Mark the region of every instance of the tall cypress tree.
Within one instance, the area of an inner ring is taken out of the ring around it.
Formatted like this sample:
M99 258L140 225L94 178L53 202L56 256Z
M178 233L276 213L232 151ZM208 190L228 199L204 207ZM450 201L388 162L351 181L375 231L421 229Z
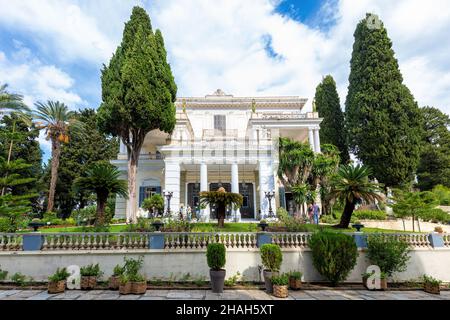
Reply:
M323 120L321 124L320 135L321 144L331 144L337 147L340 153L341 163L346 163L350 161L346 139L344 124L344 116L340 106L340 101L335 82L331 75L327 75L317 87L315 95L315 100L317 111Z
M375 15L367 14L366 18L359 22L354 35L355 39L351 61L351 70L349 78L349 87L346 102L346 127L350 149L358 158L371 167L376 178L387 186L399 186L411 184L418 164L420 152L421 126L420 111L410 91L403 83L403 79L392 47L392 43L383 24Z
M127 207L127 219L136 223L136 175L140 151L147 133L156 129L169 133L173 131L175 124L175 102L177 88L169 65L166 60L166 53L162 36L159 31L153 32L149 16L143 8L134 7L130 19L125 25L122 42L111 59L109 65L104 67L102 71L102 103L98 112L98 124L103 132L120 137L127 149L128 159L128 189L129 199Z

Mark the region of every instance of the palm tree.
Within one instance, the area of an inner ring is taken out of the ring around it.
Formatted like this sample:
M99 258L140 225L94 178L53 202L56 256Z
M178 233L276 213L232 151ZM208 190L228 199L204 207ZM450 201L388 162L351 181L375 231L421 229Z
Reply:
M69 143L69 129L72 127L81 127L81 123L75 119L75 113L68 110L68 107L64 103L49 101L45 104L40 102L35 103L37 109L33 114L33 118L35 119L37 128L45 130L47 140L51 140L52 145L51 156L52 154L51 167L51 176L48 200L47 209L48 212L53 211L56 185L57 181L59 164L61 149L61 143Z
M218 222L218 228L224 228L225 213L226 207L230 205L234 207L233 209L238 209L242 206L243 200L243 196L237 193L233 193L229 192L227 193L223 187L222 187L215 191L208 191L200 192L200 205L210 205L215 204L216 206Z
M378 192L380 192L380 184L369 182L369 175L371 174L371 170L366 166L356 165L358 166L342 165L339 169L337 175L333 178L332 185L332 190L331 194L345 203L344 210L339 224L334 227L340 228L348 228L355 205L363 200L368 202L382 199Z
M126 180L119 179L120 173L116 168L109 164L103 163L96 163L86 173L86 177L80 177L75 180L74 186L77 191L86 191L96 193L97 201L97 205L95 225L103 225L105 220L105 210L107 201L110 194L115 194L124 198L128 198L128 185Z

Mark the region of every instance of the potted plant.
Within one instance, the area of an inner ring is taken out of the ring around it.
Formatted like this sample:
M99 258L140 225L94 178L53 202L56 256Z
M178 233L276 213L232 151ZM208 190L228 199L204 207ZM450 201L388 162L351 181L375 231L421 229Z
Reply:
M268 225L267 221L264 219L260 220L260 221L258 225L258 228L259 226L262 230L264 232Z
M362 223L358 221L356 222L353 224L352 223L352 228L355 228L357 232L361 232L360 231L364 226L365 225L361 224Z
M212 291L214 293L223 293L224 281L226 272L223 268L226 262L226 249L224 244L218 243L211 243L207 245L207 250L206 254L207 258L207 263L210 269L210 275Z
M271 277L271 281L273 285L273 294L275 297L282 298L287 298L288 296L288 291L289 277L286 273L281 275Z
M68 278L70 274L68 273L66 268L57 268L56 272L52 275L48 277L48 293L50 294L63 293L65 290L67 276Z
M97 279L103 274L100 270L99 264L90 264L90 265L83 267L80 268L81 280L81 289L84 290L94 289L97 283Z
M145 277L141 274L139 272L143 264L143 258L139 256L139 259L129 259L125 258L124 275L121 279L121 285L124 284L123 292L126 292L128 283L129 283L129 293L136 294L142 294L146 292L147 284ZM126 293L121 293L122 294L128 294ZM119 291L120 293L120 286Z
M155 219L152 224L153 228L154 226L157 232L160 230L160 229L164 224L160 219Z
M118 290L120 285L120 277L124 274L125 268L119 265L116 265L113 270L113 275L110 277L109 282L109 288L112 290Z
M43 226L46 224L42 222L41 219L37 218L35 218L31 220L32 221L28 223L28 226L33 228L34 232L37 232L39 227Z
M119 294L124 295L126 295L131 293L131 283L129 280L129 279L126 274L122 274L120 277L119 292Z
M423 277L424 287L424 291L428 293L435 294L440 294L440 284L443 282L430 276L424 275Z
M281 250L279 246L275 244L263 244L260 249L262 263L264 267L263 273L265 284L267 294L273 292L273 288L271 280L272 276L277 276L281 266L282 260L282 254Z
M289 273L289 287L294 290L297 290L301 289L301 283L302 273L298 271L293 271Z

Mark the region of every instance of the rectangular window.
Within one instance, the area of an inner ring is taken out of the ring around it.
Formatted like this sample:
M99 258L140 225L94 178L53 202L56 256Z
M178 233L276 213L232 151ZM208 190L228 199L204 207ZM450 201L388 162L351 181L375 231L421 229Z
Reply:
M214 129L217 130L218 130L224 133L226 130L226 116L224 115L214 115Z

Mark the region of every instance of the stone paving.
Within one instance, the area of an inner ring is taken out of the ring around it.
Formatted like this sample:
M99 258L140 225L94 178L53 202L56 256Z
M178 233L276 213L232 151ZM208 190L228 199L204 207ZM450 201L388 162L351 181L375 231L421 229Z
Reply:
M208 290L156 290L152 289L141 295L119 295L118 291L102 290L83 291L77 290L68 290L64 293L60 294L49 294L44 290L0 290L0 300L279 300L261 290L225 290L223 294L215 294ZM357 290L303 290L299 291L290 291L287 299L278 299L280 300L450 300L450 291L441 291L440 295L429 294L419 290L409 291L379 291Z

